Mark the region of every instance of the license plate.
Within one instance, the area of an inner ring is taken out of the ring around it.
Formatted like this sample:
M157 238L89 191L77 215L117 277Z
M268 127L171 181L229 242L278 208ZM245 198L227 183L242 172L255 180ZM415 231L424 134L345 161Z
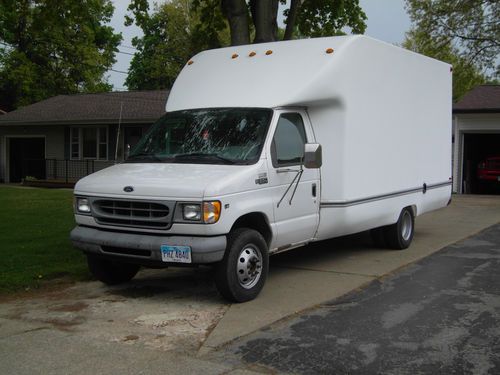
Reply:
M185 263L192 263L191 256L191 248L188 246L179 246L161 245L162 261L166 262Z

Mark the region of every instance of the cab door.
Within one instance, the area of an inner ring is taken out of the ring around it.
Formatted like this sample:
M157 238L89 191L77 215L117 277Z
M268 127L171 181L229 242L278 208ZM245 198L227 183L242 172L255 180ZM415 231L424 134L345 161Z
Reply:
M302 163L305 143L315 142L312 130L305 112L300 110L281 110L276 113L277 119L275 123L273 136L270 146L268 162L269 177L273 199L275 219L276 236L272 247L277 248L308 241L314 237L319 223L319 196L320 170L302 168Z

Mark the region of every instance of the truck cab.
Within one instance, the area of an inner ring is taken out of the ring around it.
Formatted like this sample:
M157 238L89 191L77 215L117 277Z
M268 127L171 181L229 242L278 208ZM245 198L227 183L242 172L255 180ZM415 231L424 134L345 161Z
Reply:
M87 254L90 270L98 279L111 284L130 280L141 266L163 267L175 265L213 264L217 267L217 285L222 294L230 300L243 301L254 298L263 286L267 274L269 254L305 244L313 240L319 223L320 153L305 108L213 108L169 112L156 122L133 150L126 161L80 180L75 188L75 216L77 224L71 235L73 243ZM304 164L306 144L313 148L308 153L308 162Z

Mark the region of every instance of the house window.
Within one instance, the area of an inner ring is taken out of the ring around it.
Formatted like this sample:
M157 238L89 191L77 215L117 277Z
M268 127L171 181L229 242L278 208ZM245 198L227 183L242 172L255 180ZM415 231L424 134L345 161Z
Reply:
M71 159L79 159L80 151L79 153L80 135L79 128L71 128Z
M106 160L108 152L108 131L107 127L71 127L71 159L89 159Z

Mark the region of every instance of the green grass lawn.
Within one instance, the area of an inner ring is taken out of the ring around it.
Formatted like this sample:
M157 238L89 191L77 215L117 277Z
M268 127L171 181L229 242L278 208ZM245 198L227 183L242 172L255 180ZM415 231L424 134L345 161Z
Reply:
M69 234L74 225L72 202L72 191L68 190L18 188L2 186L0 190L0 293L6 293L39 286L41 281L66 276L73 280L89 278L85 258L80 251L73 248L69 240Z

